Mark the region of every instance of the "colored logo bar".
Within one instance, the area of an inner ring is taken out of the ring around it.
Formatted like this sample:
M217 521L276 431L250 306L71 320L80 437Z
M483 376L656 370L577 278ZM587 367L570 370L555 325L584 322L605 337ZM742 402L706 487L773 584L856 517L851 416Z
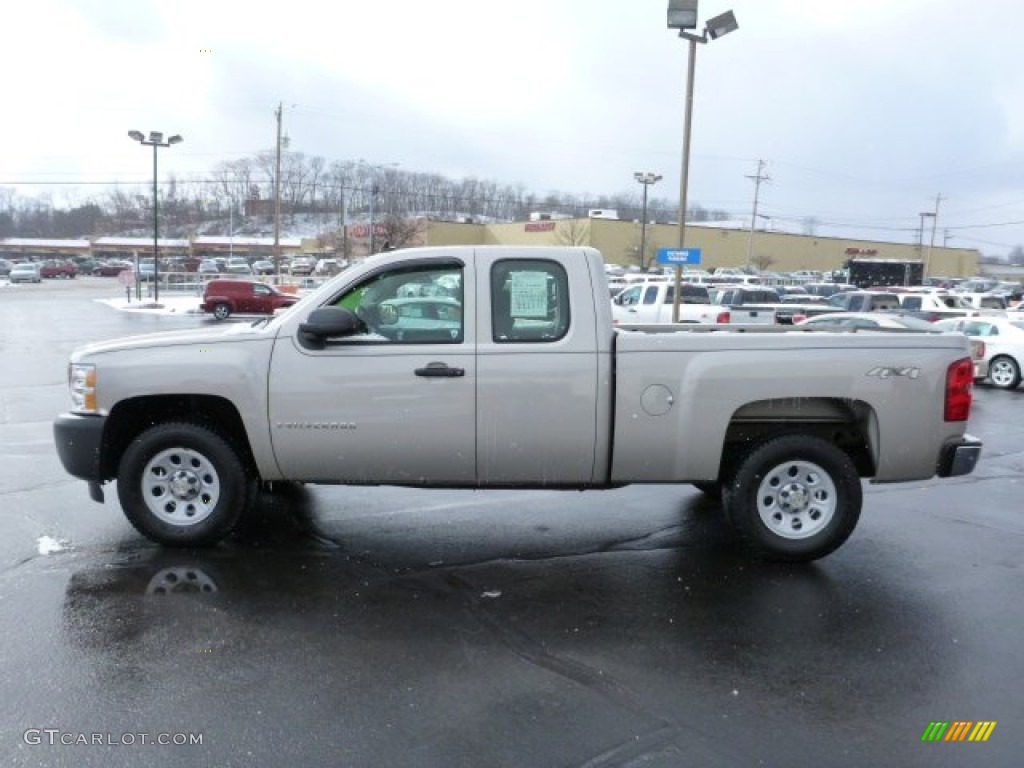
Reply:
M921 742L954 741L960 742L965 741L983 742L988 740L997 725L997 721L931 721L921 737Z

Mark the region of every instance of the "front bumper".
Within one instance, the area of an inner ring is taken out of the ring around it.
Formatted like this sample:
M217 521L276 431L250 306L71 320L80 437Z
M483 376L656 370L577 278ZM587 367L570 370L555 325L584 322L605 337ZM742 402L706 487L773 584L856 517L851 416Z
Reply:
M101 448L106 420L106 416L92 416L67 413L58 416L54 423L54 436L57 453L66 471L73 476L94 483L102 482L100 467L101 463Z
M981 454L982 442L973 436L965 434L960 438L946 443L941 450L937 467L937 476L942 477L949 477L970 474L974 469Z

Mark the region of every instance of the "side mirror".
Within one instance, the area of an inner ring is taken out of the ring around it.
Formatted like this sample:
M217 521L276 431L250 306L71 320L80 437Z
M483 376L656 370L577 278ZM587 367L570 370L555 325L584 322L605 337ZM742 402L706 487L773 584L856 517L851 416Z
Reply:
M329 306L318 308L312 311L305 322L299 325L299 338L306 346L319 349L324 347L325 340L331 338L340 338L366 332L366 325L350 309L339 307Z

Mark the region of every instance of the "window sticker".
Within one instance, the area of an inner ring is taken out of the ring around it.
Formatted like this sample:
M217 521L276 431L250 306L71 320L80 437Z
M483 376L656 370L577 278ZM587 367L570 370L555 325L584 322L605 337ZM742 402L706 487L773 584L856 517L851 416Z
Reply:
M510 295L511 305L511 316L522 318L543 318L547 316L548 310L548 278L545 272L516 272L511 275Z

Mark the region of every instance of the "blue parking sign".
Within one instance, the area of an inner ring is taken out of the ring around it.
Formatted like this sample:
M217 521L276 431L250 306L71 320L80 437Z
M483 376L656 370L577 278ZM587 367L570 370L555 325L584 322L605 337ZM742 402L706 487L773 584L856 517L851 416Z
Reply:
M701 262L701 249L697 248L678 249L668 248L660 248L657 253L657 262L664 265L699 265Z

